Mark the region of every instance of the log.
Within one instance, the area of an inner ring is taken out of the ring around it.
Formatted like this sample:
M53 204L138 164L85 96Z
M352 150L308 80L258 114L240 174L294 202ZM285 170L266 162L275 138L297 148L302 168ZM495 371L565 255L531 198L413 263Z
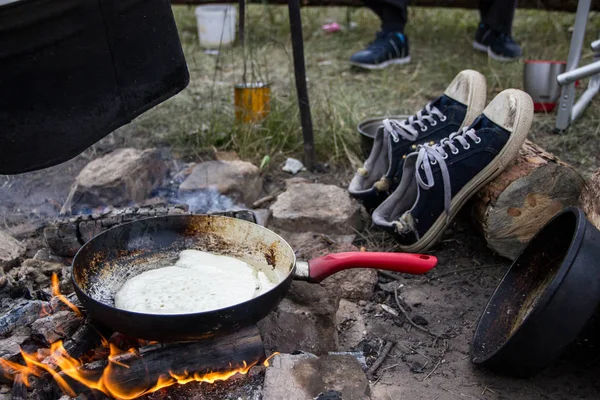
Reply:
M197 375L202 376L209 373L230 371L237 367L243 367L244 360L249 366L264 359L265 355L261 336L257 326L252 326L233 333L217 336L194 342L181 342L149 345L140 348L137 353L126 352L111 359L109 378L112 383L111 388L119 387L122 391L129 393L142 393L155 385L161 377L169 377L169 371L178 376L184 377ZM100 378L108 365L108 361L104 360L90 363L83 366L79 369L85 372L86 377L96 380ZM92 390L62 372L60 374L77 394L90 394Z
M61 218L48 225L44 230L44 236L48 246L54 254L63 257L73 257L82 245L96 235L108 229L121 224L144 218L186 214L188 210L187 205L176 204L178 205L167 205L149 206L134 208L115 209L102 214L90 214ZM214 215L220 215L256 222L254 214L248 210L237 210L208 213Z
M596 228L600 229L600 169L598 169L587 182L582 192L580 203L584 212L585 212L588 219Z
M475 225L483 234L489 247L500 255L513 260L518 256L532 237L555 215L565 207L578 205L585 181L583 177L572 167L530 141L526 141L521 149L518 158L499 176L475 195L472 203L471 212Z
M578 0L521 0L517 3L519 8L561 11L568 11L572 12L576 11ZM442 7L476 9L478 8L478 0L413 0L410 6L435 7ZM363 0L300 0L301 6L339 6L360 7L364 6ZM191 5L225 3L233 3L236 1L230 0L171 0L171 4L187 4ZM287 5L289 0L266 0L270 4L278 4ZM600 10L600 2L592 2L592 10ZM248 3L263 3L263 0L252 0Z

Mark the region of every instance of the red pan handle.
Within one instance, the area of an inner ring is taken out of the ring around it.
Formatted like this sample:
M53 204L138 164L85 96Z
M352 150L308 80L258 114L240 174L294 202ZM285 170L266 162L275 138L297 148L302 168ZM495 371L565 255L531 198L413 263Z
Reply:
M382 269L391 271L418 275L426 273L437 264L437 258L433 256L428 255L404 253L378 252L346 252L327 255L313 259L308 262L309 268L309 275L308 280L315 282L319 282L329 276L344 269L357 268L369 268Z

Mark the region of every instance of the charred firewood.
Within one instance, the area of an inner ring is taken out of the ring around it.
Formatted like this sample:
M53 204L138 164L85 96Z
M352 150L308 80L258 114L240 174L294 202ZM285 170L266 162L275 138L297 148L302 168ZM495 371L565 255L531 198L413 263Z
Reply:
M32 336L36 336L36 339L48 346L53 343L63 339L69 337L75 333L83 323L83 318L78 317L75 313L70 310L63 310L37 320L32 325Z
M24 382L21 375L19 374L15 376L11 393L11 396L12 400L27 400L28 396L28 392L27 387Z
M111 358L110 370L105 370L109 365L107 360L97 361L84 365L81 369L85 371L85 375L88 379L97 380L104 374L108 372L112 387L118 387L127 393L143 390L153 387L160 377L178 376L182 377L201 376L211 373L224 373L243 366L244 360L248 365L264 359L264 349L261 336L257 328L255 326L246 328L234 333L214 337L195 342L182 342L144 346L134 353L129 351ZM61 372L60 375L66 380L76 393L91 393L90 389Z
M44 310L50 310L49 303L37 300L33 301L23 300L14 305L11 309L0 318L0 338L5 338L11 335L16 328L29 325L35 321L47 311Z
M128 208L113 210L100 214L96 214L82 215L60 219L47 226L44 230L44 234L46 242L54 254L63 257L72 257L83 244L94 236L114 226L139 219L156 216L175 215L187 213L187 206L183 205L151 206L135 208Z
M102 214L81 215L56 221L45 228L44 235L47 243L54 254L64 257L73 257L82 245L94 236L114 226L127 222L150 217L185 214L188 209L186 205L171 205L167 206L152 206L137 208L130 208L115 210ZM248 210L229 211L208 213L212 215L222 215L245 220L256 223L254 214Z

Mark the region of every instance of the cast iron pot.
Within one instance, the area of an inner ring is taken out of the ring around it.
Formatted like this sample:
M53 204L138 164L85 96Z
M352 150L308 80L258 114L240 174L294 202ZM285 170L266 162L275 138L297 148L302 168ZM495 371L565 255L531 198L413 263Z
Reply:
M527 377L539 372L556 360L577 337L594 314L600 303L600 232L586 219L583 211L577 208L566 208L541 229L535 236L510 268L493 294L480 318L471 346L471 356L474 363L508 375Z
M72 268L72 278L76 294L90 317L104 325L129 336L151 340L195 340L220 332L237 329L260 320L276 307L285 295L294 277L316 283L341 269L360 267L377 268L413 274L422 274L434 267L438 261L435 257L417 254L356 252L332 254L306 262L297 262L292 248L277 234L261 226L247 221L221 216L195 215L178 215L144 219L121 225L106 231L93 238L81 248L74 258ZM236 257L271 270L277 281L274 288L250 300L217 310L197 313L170 315L137 313L114 308L114 295L127 280L145 271L175 264L181 250L195 249Z

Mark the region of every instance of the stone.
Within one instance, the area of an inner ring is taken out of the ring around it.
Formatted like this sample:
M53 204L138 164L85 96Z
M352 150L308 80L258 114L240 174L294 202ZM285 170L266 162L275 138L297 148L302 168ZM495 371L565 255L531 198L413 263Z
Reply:
M355 269L343 270L327 278L321 282L321 285L332 291L342 298L354 300L370 300L374 292L378 279L378 275L376 269L368 269Z
M227 196L238 202L250 205L260 197L263 187L263 182L259 169L251 163L243 161L234 160L232 161L212 161L201 163L195 166L189 176L183 181L179 187L179 195L182 196L193 192L204 191L211 189L216 189L219 193Z
M19 258L23 256L26 252L26 248L21 242L17 240L7 233L0 230L0 265L5 271L15 266L18 262Z
M267 226L270 220L271 216L271 211L267 209L257 209L252 211L254 214L256 221L257 224L263 226Z
M67 203L72 208L88 207L92 208L108 204L114 206L125 206L131 203L141 203L151 192L163 182L167 174L167 164L161 157L159 152L154 149L141 150L130 148L123 148L91 161L79 174L68 198Z
M287 158L285 164L282 168L284 172L292 173L290 174L294 175L301 171L305 171L306 169L301 161L297 159L293 158Z
M346 190L333 185L310 183L290 184L286 191L280 195L270 208L273 213L271 226L277 229L298 232L315 232L329 234L352 234L363 227L363 221L361 215L361 207L355 200L350 198Z
M362 341L367 337L367 330L365 320L361 312L361 308L357 304L341 298L336 315L336 320L341 350L349 350L353 349Z
M326 289L318 285L299 281L294 281L288 293L275 310L258 323L266 350L288 353L300 350L319 355L338 350L338 336L335 321L338 302L336 297L330 295Z
M263 400L289 400L326 399L341 398L345 400L370 400L370 391L369 382L356 358L350 355L325 355L318 358L301 355L279 354L272 359L272 365L266 370L263 394Z
M421 290L414 288L404 288L400 293L400 296L405 303L412 307L418 307L424 303L427 302L428 296L426 293Z

